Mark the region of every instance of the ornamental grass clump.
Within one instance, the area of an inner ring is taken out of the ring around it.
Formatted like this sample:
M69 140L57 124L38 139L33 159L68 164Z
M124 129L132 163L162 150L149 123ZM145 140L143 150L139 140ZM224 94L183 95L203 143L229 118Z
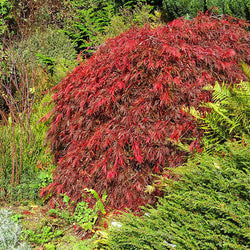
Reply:
M153 203L158 192L151 194L145 193L145 189L154 179L153 174L160 174L164 167L174 167L182 164L185 160L186 153L179 150L173 141L179 141L188 145L196 138L191 147L199 151L199 138L203 135L196 127L192 117L187 115L182 109L183 105L198 107L201 101L205 102L211 100L210 92L202 89L206 84L225 81L236 82L244 78L239 65L240 60L250 63L250 36L246 27L250 25L244 21L228 17L221 19L202 14L190 21L181 18L155 29L145 26L141 29L133 28L113 39L107 40L91 58L77 67L54 88L55 92L53 99L55 104L54 110L47 116L52 118L51 126L48 135L57 165L53 178L54 182L40 192L43 197L60 197L60 193L65 193L73 200L78 201L82 200L83 188L92 188L101 196L106 189L107 194L106 209L123 209L127 207L135 211L142 205L146 203ZM51 199L52 206L55 199Z

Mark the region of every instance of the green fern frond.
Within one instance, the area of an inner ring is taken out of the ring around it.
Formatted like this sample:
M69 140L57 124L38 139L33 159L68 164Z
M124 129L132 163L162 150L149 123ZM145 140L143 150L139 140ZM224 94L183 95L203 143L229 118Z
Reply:
M217 82L216 82L214 87L213 88L213 101L217 102L221 102L231 96L230 88L230 84L229 86L225 85L224 81L220 87L220 84Z
M242 69L244 73L250 82L250 66L247 64L243 62L241 65L242 67Z
M221 107L221 104L217 102L218 103L207 103L205 106L210 108L219 115L219 118L220 116L223 120L227 120L226 121L234 126L235 126L234 122L227 116L225 114L227 113L227 109Z
M250 132L250 125L249 121L250 113L250 82L242 81L238 84L230 84L230 85L223 83L220 85L217 81L214 87L209 85L204 88L209 91L213 91L212 96L212 102L202 104L202 107L208 108L211 111L205 115L197 110L193 107L189 108L183 108L183 110L191 114L197 121L200 126L200 128L204 130L204 137L203 141L206 146L214 147L214 143L220 143L228 140L237 139L241 138L244 134L249 136ZM244 71L246 75L250 73L250 69L248 65L242 64L245 70Z

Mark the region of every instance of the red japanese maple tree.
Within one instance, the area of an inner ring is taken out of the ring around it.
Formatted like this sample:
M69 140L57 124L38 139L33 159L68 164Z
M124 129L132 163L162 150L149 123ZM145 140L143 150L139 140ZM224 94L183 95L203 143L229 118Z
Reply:
M164 167L174 167L183 163L185 154L174 145L169 139L191 144L192 148L198 148L198 141L201 135L193 120L182 111L182 106L196 106L210 99L210 93L202 89L207 83L212 84L216 81L236 82L244 78L239 65L241 60L250 63L250 44L249 25L245 21L234 19L230 17L219 18L201 14L192 20L179 19L155 29L146 26L140 29L134 28L108 41L89 59L76 68L55 88L54 100L55 106L51 115L52 121L48 135L57 165L53 178L54 182L41 191L42 197L50 193L54 196L64 192L74 200L81 201L84 188L94 188L100 195L106 190L108 195L107 208L123 209L127 207L135 211L143 204L154 201L154 195L145 194L145 187L153 182L155 173L161 173Z

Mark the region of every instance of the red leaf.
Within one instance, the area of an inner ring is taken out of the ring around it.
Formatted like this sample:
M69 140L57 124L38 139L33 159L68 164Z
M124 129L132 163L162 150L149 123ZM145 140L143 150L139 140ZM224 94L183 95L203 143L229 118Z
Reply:
M233 58L236 54L235 50L233 49L228 50L224 55L224 58Z
M143 163L143 158L141 154L141 150L138 143L134 143L133 145L133 149L134 155L139 164Z
M33 214L29 211L26 210L22 212L24 216L25 215L28 215L28 214L31 215L29 214Z
M193 152L196 141L194 141L190 144L189 148L190 152Z
M161 82L158 82L154 84L154 90L155 92L159 91L161 93L163 90L163 86Z
M120 89L125 89L125 85L123 81L118 81L119 90Z

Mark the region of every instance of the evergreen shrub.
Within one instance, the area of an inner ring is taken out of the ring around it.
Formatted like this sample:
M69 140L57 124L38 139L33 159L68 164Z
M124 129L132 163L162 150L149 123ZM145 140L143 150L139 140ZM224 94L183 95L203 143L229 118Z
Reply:
M31 58L36 62L36 66L39 67L44 68L47 72L51 76L49 80L54 84L60 82L64 76L76 66L76 55L75 44L70 40L68 36L61 31L57 29L50 27L44 30L40 29L26 40L18 45L20 50L22 50L23 57L27 64L29 63Z
M72 61L76 59L76 52L74 48L74 43L61 31L57 29L49 27L49 28L43 30L41 29L37 30L27 41L26 47L27 51L24 51L25 55L27 54L27 56L31 53L35 54L35 55L39 53L47 57L50 57L56 59L63 58Z
M179 17L187 15L193 17L195 17L199 11L206 12L209 8L217 7L217 14L228 14L238 18L242 18L250 20L250 2L247 0L191 0L163 0L163 6L166 13L168 19L174 19Z
M250 164L249 157L250 144L249 137L242 145L242 142L227 143L221 147L220 153L213 153L212 155L205 153L196 156L196 160L190 160L185 167L180 167L175 170L175 174L181 174L178 181L171 180L165 181L165 196L160 198L156 208L144 208L141 217L128 213L116 219L122 224L120 228L110 225L105 237L99 241L104 243L99 249L199 249L248 249L250 245L249 229L250 223L250 214L249 203L250 199L249 188L249 168Z
M190 21L181 18L166 25L152 30L148 25L140 29L134 28L113 39L108 40L91 58L76 68L58 85L54 88L55 92L53 98L55 106L51 115L52 120L48 135L57 165L54 172L53 181L48 187L42 190L41 194L44 198L49 194L55 197L60 197L59 193L65 193L75 201L81 201L83 189L88 188L96 190L100 196L107 190L107 210L112 208L123 209L127 207L136 210L141 205L154 202L155 194L149 195L144 192L147 185L153 182L153 173L161 173L164 167L174 167L183 163L186 153L178 149L170 140L190 144L194 138L198 139L191 145L199 151L199 140L201 133L196 127L193 119L182 110L182 105L198 107L201 101L205 102L211 100L210 92L203 90L204 85L218 81L227 81L236 82L245 77L238 64L240 60L250 61L249 33L245 28L248 24L244 21L231 18L216 19L205 15L201 15Z

